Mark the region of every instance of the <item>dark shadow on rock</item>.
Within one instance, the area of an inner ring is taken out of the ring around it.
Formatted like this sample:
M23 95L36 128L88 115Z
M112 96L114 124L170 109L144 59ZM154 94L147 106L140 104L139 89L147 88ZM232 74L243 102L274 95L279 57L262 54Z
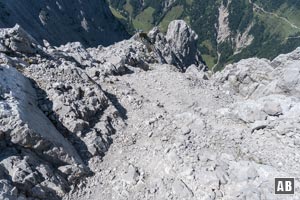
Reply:
M0 1L0 28L12 27L17 23L41 44L43 44L43 39L49 41L51 45L59 46L67 43L80 41L85 47L96 47L100 45L108 46L115 43L129 38L130 36L121 22L112 14L106 1L102 0L90 0L89 3L81 3L81 1L72 1L72 5L68 5L67 7L63 7L63 13L61 10L60 6L56 6L55 1L26 1L22 3L22 6L18 6L14 1ZM78 18L81 13L82 12L86 13L85 19L88 25L88 30L82 26L82 19ZM41 22L41 16L46 19L47 23ZM63 5L69 1L63 1Z
M37 162L36 164L29 161L28 163L31 170L32 169L35 173L37 172L35 167L39 164L43 164L49 166L55 173L59 173L60 172L54 170L59 166L52 165L52 163L48 161L42 153L34 150L32 149L24 148L26 147L7 141L6 140L7 144L6 149L0 153L0 161L1 161L10 157L18 157L21 161L22 159L23 161L26 156L33 156ZM0 179L4 179L8 180L11 185L15 186L18 190L19 194L21 193L25 195L27 198L32 197L33 197L32 190L32 189L36 186L29 181L24 184L22 183L17 183L12 180L12 176L10 176L8 171L2 166L0 166ZM56 193L56 191L52 189L47 187L46 189L47 193L47 199L52 200L57 200L61 199ZM39 174L39 175L35 176L35 180L39 184L46 180L46 179ZM67 183L67 180L68 179L64 180L60 180L65 183L65 184L63 188L66 192L70 192L70 188Z
M43 112L56 128L63 136L65 138L71 143L86 166L87 166L90 159L94 156L98 156L103 157L108 150L110 146L113 142L112 138L110 136L115 134L117 132L113 126L113 119L109 116L104 116L105 112L109 107L111 105L107 104L102 110L100 110L88 119L89 127L87 127L82 131L80 136L70 131L60 120L58 115L54 112L53 107L53 103L48 97L47 92L40 88L35 80L29 78L33 85L36 91L37 96L38 106L42 112ZM96 132L97 137L101 138L104 144L104 147L99 149L96 146L97 151L97 155L92 155L89 150L86 144L83 140L83 138L92 131ZM127 119L127 111L118 101L117 97L111 94L104 91L108 98L119 112L119 116L123 119ZM101 120L105 120L107 123L105 127L108 131L107 138L103 140L103 135L102 130L94 129L95 125ZM47 105L48 109L43 111L42 105ZM101 119L102 116L106 117L105 119ZM101 88L101 87L97 84Z
M75 134L71 132L63 125L59 119L59 117L53 110L53 103L48 97L47 93L43 89L39 87L35 80L32 79L28 77L28 78L32 83L36 91L37 95L38 106L40 109L47 117L61 134L72 144L79 155L83 161L86 165L88 164L88 160L92 157L88 150L87 146L86 145L82 140L82 139ZM43 105L48 105L51 109L47 111L42 111L44 110L40 107Z
M105 94L108 98L113 104L114 106L118 111L120 115L120 116L123 120L127 120L128 119L127 112L126 108L121 105L117 97L115 97L117 96L113 94L106 91L104 91Z

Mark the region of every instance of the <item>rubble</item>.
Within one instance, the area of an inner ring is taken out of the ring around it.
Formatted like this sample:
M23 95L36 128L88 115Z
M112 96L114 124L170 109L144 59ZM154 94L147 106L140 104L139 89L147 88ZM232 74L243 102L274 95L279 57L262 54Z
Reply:
M52 46L45 41L46 46L40 46L20 27L0 30L0 192L0 199L79 199L241 199L283 199L274 195L273 181L275 177L299 177L299 121L300 114L299 85L299 48L287 55L281 55L271 61L264 59L252 58L228 65L224 70L213 75L209 73L199 59L200 53L194 49L197 36L183 21L175 21L170 24L168 32L165 36L156 27L148 34L139 33L132 38L107 47L86 48L79 43L69 43L59 47ZM21 43L17 45L5 41L13 41L17 39ZM300 195L296 194L286 199L298 199ZM300 189L296 183L296 192Z

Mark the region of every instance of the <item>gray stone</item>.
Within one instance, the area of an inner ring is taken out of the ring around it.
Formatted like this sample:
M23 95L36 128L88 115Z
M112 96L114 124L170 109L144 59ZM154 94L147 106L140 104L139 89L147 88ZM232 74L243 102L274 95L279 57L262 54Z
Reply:
M136 184L140 175L138 169L132 165L129 165L128 169L126 173L125 175L124 173L124 181L128 184Z
M183 127L182 129L181 127L181 133L184 135L186 135L190 133L191 131L191 129L187 127Z
M263 129L267 127L268 126L268 122L266 121L256 121L252 124L251 125L251 130L252 134L254 131Z
M6 53L9 52L8 48L3 44L2 43L0 40L0 52Z
M253 123L256 121L260 121L265 120L267 116L260 108L259 104L256 103L252 101L248 101L248 102L241 103L236 106L235 111L238 118L247 123Z
M188 187L182 180L175 180L172 186L172 190L174 194L180 198L187 199L189 199L193 197L194 195L191 189L189 188Z
M197 44L198 36L187 24L184 20L175 20L170 23L166 34L166 39L169 44L171 47L172 51L181 62L183 66L181 67L186 68L190 66L190 65L195 64L198 66L201 64L200 59L200 55L197 49ZM174 63L170 63L168 64L172 64Z
M200 53L197 49L197 42L198 36L187 24L187 23L182 20L174 20L169 24L167 32L165 36L161 33L157 27L151 30L148 34L149 39L154 45L155 49L155 53L161 57L157 60L173 65L184 71L190 66L194 65L201 69L205 69L206 68L201 61Z
M263 111L267 113L268 115L273 116L277 116L282 114L282 109L280 103L272 101L267 101L269 102L265 102L263 109Z

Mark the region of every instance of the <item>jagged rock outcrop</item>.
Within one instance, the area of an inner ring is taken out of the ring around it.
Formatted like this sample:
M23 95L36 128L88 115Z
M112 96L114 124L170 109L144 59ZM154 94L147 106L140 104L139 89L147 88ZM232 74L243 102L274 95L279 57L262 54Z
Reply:
M292 160L298 159L298 154L294 154L290 152L299 148L299 137L298 133L300 129L299 124L299 108L300 110L299 87L300 73L299 68L300 64L299 47L296 50L288 54L278 56L273 61L255 58L247 59L226 67L222 72L217 73L214 77L214 84L222 90L233 96L236 95L239 97L234 104L230 105L227 109L221 111L221 115L229 117L239 123L242 123L249 127L249 132L254 135L258 134L257 140L264 141L264 147L258 151L256 155L263 157L266 162L273 166L290 172L292 176L296 176L293 166L298 164L298 160L291 165ZM249 144L247 151L254 152L257 147L262 144L253 145L255 144L249 140L246 142L253 143L251 148Z
M238 118L247 123L255 123L269 125L269 124L278 123L282 125L279 129L289 128L283 123L296 123L298 116L297 111L299 108L299 88L300 72L299 68L300 64L299 47L296 50L288 54L279 56L271 61L264 59L259 59L255 58L247 59L226 67L224 71L220 72L215 75L216 84L220 86L231 94L237 94L242 96L247 99L232 106L233 112ZM270 126L274 128L274 125Z
M144 70L148 70L150 65L155 63L166 64L170 64L175 66L182 71L185 71L189 66L193 65L202 70L207 70L206 66L202 62L200 53L197 49L197 36L185 22L180 20L177 20L172 22L166 35L162 33L155 27L148 35L145 33L138 33L131 38L132 39L122 41L108 47L100 46L96 48L91 48L85 49L78 43L69 43L54 50L49 49L50 52L67 55L73 58L82 66L88 67L87 71L91 77L99 77L99 74L106 75L122 75L139 69Z
M166 34L166 39L175 55L180 61L185 68L193 64L200 64L201 60L200 62L201 57L197 47L197 42L198 36L188 25L184 20L175 20L170 23L168 27L168 30ZM196 61L197 63L194 62ZM171 64L173 63L168 63Z
M13 190L6 191L0 198L4 198L10 192L12 196L8 199L17 199L18 194L24 194L37 198L47 198L47 195L54 199L62 195L68 191L69 185L85 174L87 173L82 160L74 148L67 139L64 138L62 134L57 131L50 121L38 107L38 99L35 91L30 81L19 72L12 66L1 65L0 74L1 99L0 106L1 115L0 118L1 126L0 130L1 136L1 152L0 156L1 180L5 179L9 182L3 181ZM70 170L63 170L68 168Z
M162 57L163 61L169 64L177 66L185 71L189 66L194 65L200 68L205 68L202 61L200 53L197 48L197 43L198 35L189 27L185 21L181 20L174 20L169 24L167 32L165 36L161 33L157 27L150 31L148 35L150 40L150 44L152 43L155 47L156 53Z
M290 53L285 55L281 55L271 61L264 59L260 59L254 58L243 60L237 63L227 66L223 72L217 73L216 78L227 88L233 92L238 93L245 97L254 98L254 99L272 94L282 94L294 96L299 98L299 83L298 81L300 77L299 64L300 66L299 58L300 50L298 47L296 50Z
M37 53L38 49L38 44L35 39L34 39L22 28L18 25L15 25L13 28L1 29L0 34L0 39L1 37L0 44L0 52L5 53L17 53L32 54Z
M53 1L49 0L43 1L28 1L20 2L16 0L12 0L8 1L0 1L0 28L10 28L18 24L28 32L41 44L43 39L45 39L53 45L60 45L69 42L76 42L78 41L87 46L96 46L101 44L106 46L129 37L128 35L123 27L113 16L107 4L104 0L92 0L87 3L79 0L65 0Z
M6 190L1 190L0 198L18 199L16 198L59 199L74 187L83 178L92 174L93 166L90 161L95 157L101 157L108 149L111 143L111 135L115 133L115 129L122 123L117 110L99 85L90 78L84 70L85 67L90 66L93 60L86 51L80 51L84 47L78 43L69 44L68 49L64 45L57 49L51 46L43 47L19 26L15 26L13 29L0 29L0 43L3 50L0 53L0 114L1 152L0 157L1 183Z
M240 95L248 99L244 102L239 103L242 107L238 106L234 109L240 118L244 121L253 123L256 121L262 121L271 119L276 121L277 117L280 117L281 121L287 120L288 122L297 121L297 114L295 113L299 108L299 86L300 72L299 68L300 64L299 60L300 58L299 54L300 50L298 47L296 50L288 54L279 56L271 61L264 59L258 59L256 58L243 60L235 64L227 66L223 72L217 73L215 77L217 81L216 82L221 84L223 89L230 91L231 93ZM242 112L246 105L248 113Z

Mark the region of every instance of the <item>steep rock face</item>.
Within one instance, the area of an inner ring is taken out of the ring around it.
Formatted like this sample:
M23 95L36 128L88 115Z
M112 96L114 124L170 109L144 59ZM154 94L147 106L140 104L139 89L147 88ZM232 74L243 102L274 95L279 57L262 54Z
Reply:
M0 1L0 28L8 28L13 27L16 23L20 25L36 39L41 43L43 39L47 40L53 45L60 45L69 42L79 41L88 46L96 46L100 44L104 45L108 45L128 37L128 35L119 22L114 17L109 10L108 6L104 0L93 0L86 2L78 0L74 1L68 0L50 1L52 0L38 1L27 0L23 2L13 0L11 1Z
M181 20L174 20L169 24L167 32L165 36L161 33L157 27L150 31L148 35L150 42L154 44L159 55L161 55L167 64L176 65L184 71L191 65L195 65L201 69L205 68L202 62L200 53L197 48L197 43L198 35L189 27L185 21Z
M168 27L168 30L166 34L166 38L173 50L173 51L184 65L187 66L194 64L195 58L199 63L199 57L198 53L197 44L198 35L189 27L185 21L181 20L175 20L170 23Z

